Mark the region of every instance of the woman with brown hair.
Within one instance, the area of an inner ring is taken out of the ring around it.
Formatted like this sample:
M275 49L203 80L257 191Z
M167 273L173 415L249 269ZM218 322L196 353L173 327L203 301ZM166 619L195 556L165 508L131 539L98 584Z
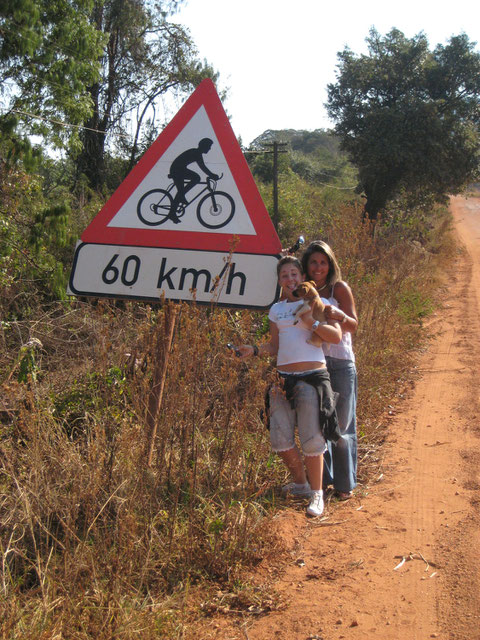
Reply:
M353 294L348 284L341 279L341 272L333 252L329 245L321 241L314 241L307 248L302 257L302 266L307 279L314 281L321 297L328 300L325 311L328 320L338 322L342 331L342 338L339 344L324 343L323 348L333 391L339 394L336 407L339 426L342 436L336 443L328 442L328 450L324 455L323 487L333 484L338 497L343 500L349 499L356 485L357 461L356 405L357 395L357 377L354 352L352 346L352 335L357 329L358 321Z

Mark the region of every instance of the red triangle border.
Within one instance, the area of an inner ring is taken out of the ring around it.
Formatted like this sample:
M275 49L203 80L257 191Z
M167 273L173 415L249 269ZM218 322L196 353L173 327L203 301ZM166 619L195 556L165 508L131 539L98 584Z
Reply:
M212 81L205 78L127 176L81 236L83 242L102 244L133 245L151 247L194 249L214 251L230 250L234 241L236 251L257 254L278 254L281 250L280 241L259 192ZM108 227L109 223L132 193L139 185L155 164L203 104L257 235L239 235L235 237L231 234L195 232L191 231Z

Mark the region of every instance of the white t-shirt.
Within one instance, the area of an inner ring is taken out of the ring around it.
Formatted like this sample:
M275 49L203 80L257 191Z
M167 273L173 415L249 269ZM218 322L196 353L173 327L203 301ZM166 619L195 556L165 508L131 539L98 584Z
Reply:
M294 326L294 317L295 313L303 303L303 300L292 302L284 300L274 304L271 308L268 316L270 320L276 324L279 334L279 345L277 357L277 366L301 362L320 362L325 363L326 361L322 348L306 343L312 334L312 330L301 320Z

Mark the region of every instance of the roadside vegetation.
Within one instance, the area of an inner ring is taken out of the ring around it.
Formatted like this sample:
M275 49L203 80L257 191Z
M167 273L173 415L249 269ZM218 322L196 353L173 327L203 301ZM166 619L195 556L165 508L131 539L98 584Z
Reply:
M130 638L187 637L191 620L222 608L216 598L218 590L229 594L227 611L260 611L277 606L274 594L248 582L245 573L282 544L272 533L271 518L286 505L277 492L285 477L283 469L269 451L268 436L262 420L263 396L272 371L270 363L259 359L239 364L226 348L226 342L262 340L267 327L264 313L199 306L67 299L64 292L74 240L101 200L79 198L70 205L76 215L57 214L52 202L41 219L34 210L42 201L46 177L4 168L2 198L2 237L10 249L2 256L0 377L2 582L0 603L2 638ZM355 292L361 323L354 343L360 374L359 430L360 436L360 492L376 469L389 404L407 388L415 352L426 340L421 321L435 309L443 252L452 253L448 214L442 209L407 212L398 202L377 226L375 238L362 220L362 205L350 190L316 184L295 173L290 164L297 156L287 154L279 177L281 240L286 247L302 232L307 241L322 237L335 248L345 277ZM176 319L151 464L146 463L150 437L148 414L153 379L166 343L164 326L174 312ZM271 182L256 178L267 205L271 208ZM52 240L44 233L37 242L37 224L52 230ZM348 187L350 167L342 181Z
M262 414L264 393L272 373L272 363L258 358L240 364L226 347L227 342L262 341L268 328L265 313L166 302L150 303L69 298L65 292L76 240L163 126L160 98L172 90L182 98L206 76L218 81L214 68L201 60L187 32L167 19L179 2L59 0L54 11L47 0L33 2L8 0L0 16L0 67L2 71L0 129L0 635L8 640L192 638L195 621L216 611L252 615L279 606L273 591L247 578L257 564L282 548L272 528L272 518L288 505L278 495L286 473L270 451ZM273 141L288 143L278 161L279 235L283 246L290 246L301 233L308 242L320 238L332 245L358 305L359 329L354 340L359 372L360 492L377 472L390 404L409 389L416 353L429 338L422 323L437 307L445 258L455 254L447 209L433 201L445 199L441 188L430 199L412 198L407 181L399 179L369 223L364 214L366 183L345 140L323 130L312 131L265 131L245 153L263 198L272 216L273 156L262 151ZM165 370L162 402L157 413L151 389ZM478 128L469 122L469 150L478 151ZM462 39L458 53L471 61L471 46ZM133 119L139 124L133 138L126 137ZM171 342L167 334L175 317ZM32 134L43 142L33 146Z

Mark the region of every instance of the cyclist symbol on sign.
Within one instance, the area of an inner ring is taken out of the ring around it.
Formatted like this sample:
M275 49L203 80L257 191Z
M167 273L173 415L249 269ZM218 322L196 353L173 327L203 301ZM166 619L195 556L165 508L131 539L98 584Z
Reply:
M233 199L228 193L216 190L216 184L222 177L209 170L204 161L203 156L212 148L213 142L210 138L204 138L198 143L198 147L185 150L173 160L168 176L173 182L165 189L153 189L144 194L140 199L137 206L137 215L142 222L149 226L157 226L169 220L176 224L180 223L187 207L196 200L200 198L197 207L197 218L203 226L212 229L220 228L228 224L233 217L235 210L235 204ZM206 185L190 200L186 200L186 193L199 184ZM206 175L206 180L202 181L198 173L188 167L192 164L196 164ZM175 187L176 191L174 198L171 193Z

